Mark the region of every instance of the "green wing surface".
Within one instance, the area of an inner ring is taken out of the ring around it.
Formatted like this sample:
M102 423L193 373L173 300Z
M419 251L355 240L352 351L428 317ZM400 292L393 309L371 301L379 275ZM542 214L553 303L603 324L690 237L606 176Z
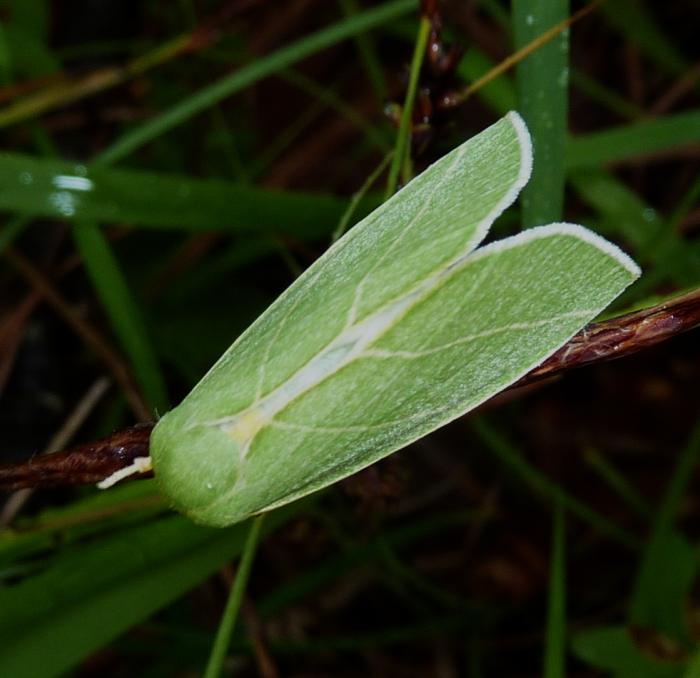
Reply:
M174 506L201 523L226 525L293 500L355 472L472 409L521 377L561 346L597 314L640 274L635 264L617 248L578 225L558 224L537 228L475 250L498 215L513 202L530 175L531 151L528 132L518 114L512 113L439 160L359 224L322 256L240 337L180 405L162 418L152 434L151 449L155 474Z

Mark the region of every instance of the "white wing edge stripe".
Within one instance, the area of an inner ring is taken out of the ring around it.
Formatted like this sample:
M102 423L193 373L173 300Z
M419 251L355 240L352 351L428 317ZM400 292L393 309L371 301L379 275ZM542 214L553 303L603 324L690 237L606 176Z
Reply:
M628 255L617 246L585 227L577 224L565 222L556 222L549 224L530 228L518 234L486 245L473 252L469 257L471 261L496 253L539 239L558 235L571 236L588 243L612 258L636 278L640 276L642 270Z
M495 221L508 207L514 203L519 194L530 178L532 171L533 158L532 141L529 131L522 117L515 111L510 111L505 117L511 124L515 131L520 150L520 157L519 172L516 180L502 198L479 224L475 230L474 235L460 255L460 258L473 251L484 239Z

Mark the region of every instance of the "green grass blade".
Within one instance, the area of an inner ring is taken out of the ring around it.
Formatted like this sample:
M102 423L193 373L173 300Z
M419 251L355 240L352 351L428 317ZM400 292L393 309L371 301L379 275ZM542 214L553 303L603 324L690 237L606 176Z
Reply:
M510 28L510 18L508 12L498 0L480 0L478 4L480 5L503 30L507 32Z
M649 651L641 649L629 629L623 626L604 626L583 631L575 635L572 644L572 650L579 659L597 668L601 675L617 678L680 678L682 674L682 665L678 662L669 661L654 657Z
M106 532L131 527L166 511L167 507L162 497L157 494L155 480L136 483L125 483L116 487L110 492L95 492L64 506L48 508L35 516L20 516L15 523L17 530L7 528L0 532L0 568L16 563L28 564L31 574L36 574L36 569L33 565L31 556L41 553L45 563L67 546L73 547L83 539L100 535ZM2 585L8 584L4 579Z
M173 601L242 552L247 525L221 530L202 528L177 515L119 531L104 538L72 547L50 561L50 567L17 583L4 585L0 590L0 675L16 678L45 678L63 674L98 649ZM266 520L263 531L266 535L286 522L302 508L302 503L293 508L277 511Z
M680 506L700 457L700 425L696 425L681 455L668 486L663 500L656 512L656 516L653 530L667 530L673 525Z
M378 104L383 105L387 97L387 86L383 71L382 65L378 55L373 41L370 36L365 33L361 33L354 38L360 58L376 97ZM357 0L339 0L340 5L344 13L347 17L354 16L360 13L361 10Z
M637 490L606 458L595 449L590 448L585 451L584 459L599 475L614 492L633 509L641 515L648 518L652 512L650 506Z
M76 244L98 295L115 331L133 366L136 377L154 411L162 413L168 410L168 399L164 380L155 354L151 345L141 313L135 302L126 282L105 238L98 226L94 223L81 221L74 224L73 232Z
M645 295L661 282L669 280L682 287L696 285L700 268L700 252L683 241L656 211L642 200L635 192L611 174L603 170L591 168L570 173L569 180L574 189L585 202L599 212L602 218L597 223L598 232L615 235L633 246L636 254L643 264L649 264L643 277L631 290L636 296Z
M519 109L529 128L533 139L534 166L531 180L523 191L521 199L523 220L523 226L527 227L560 220L562 215L565 180L565 150L567 127L568 95L568 32L564 31L555 38L519 63L516 68ZM515 48L521 48L553 26L569 16L569 0L513 0L513 21Z
M390 150L390 145L385 135L354 108L344 101L329 88L320 85L303 74L293 69L285 69L280 72L280 77L302 90L329 108L334 110L364 134L368 141L380 151L385 153Z
M644 116L644 112L642 109L618 94L617 92L602 84L596 79L588 75L584 71L573 69L570 74L571 84L585 94L591 99L604 106L621 117L636 120Z
M683 678L700 678L700 650L695 650L689 660L686 670L683 675Z
M474 96L480 99L497 114L502 116L508 112L517 108L517 101L514 84L506 74L499 76L475 92ZM456 69L456 75L468 84L475 81L493 68L496 63L477 47L470 46L459 62ZM413 42L415 38L414 24L406 21L398 21L386 27L386 32L405 42Z
M242 524L225 530L203 528L180 516L172 516L113 532L106 536L71 546L56 555L38 572L17 583L6 584L0 588L0 675L15 678L32 678L62 675L94 652L175 600L242 553L248 525ZM263 537L285 524L307 505L301 502L291 507L277 511L266 518L262 531Z
M250 176L255 179L264 174L272 164L276 160L299 139L306 132L310 130L312 126L324 112L325 107L323 102L316 100L309 105L293 120L272 139L251 163L249 170Z
M317 591L342 577L350 570L370 566L381 558L380 549L380 539L396 550L405 548L423 539L454 530L459 533L475 520L475 514L470 511L460 511L431 517L388 531L366 543L354 544L309 569L305 570L290 581L286 582L268 594L259 602L258 611L264 617L269 617L310 596Z
M71 218L158 228L179 228L195 231L245 231L260 234L267 232L292 234L300 238L315 238L327 236L347 207L347 199L328 195L272 190L214 179L203 180L181 175L116 169L97 166L85 167L62 161L38 158L26 155L2 153L0 157L0 210L23 215L64 219Z
M217 633L214 645L203 678L219 678L230 643L235 624L249 577L260 533L261 526L265 513L252 519L243 549L240 563L236 575Z
M613 175L603 170L588 169L570 173L570 182L580 198L604 217L605 222L600 230L604 233L615 233L633 246L636 253L642 260L654 257L654 246L656 241L665 230L663 219L656 211L640 199L638 195Z
M567 168L572 170L609 164L668 150L700 141L700 110L693 110L652 120L648 120L571 138L567 146Z
M492 453L516 476L537 493L546 497L551 501L559 502L568 511L615 541L627 547L635 549L639 547L639 540L602 515L593 510L567 493L560 486L553 482L526 461L521 453L517 450L482 417L475 417L470 420L472 429Z
M690 642L685 616L688 595L698 569L699 562L696 550L675 528L675 520L700 456L700 425L696 425L671 477L663 499L656 512L649 539L643 554L630 607L630 618L632 622L648 628L654 628L681 642Z
M683 221L700 200L700 177L698 177L691 185L673 211L668 220L668 228L671 232L675 232L681 228Z
M17 216L13 218L5 225L0 233L0 255L4 250L4 249L14 241L28 225L30 220L28 218L21 216Z
M404 99L394 152L389 170L385 198L388 199L396 190L400 173L406 159L410 159L411 122L419 77L431 28L430 20L426 17L422 17L420 22L410 69L408 88Z
M385 170L393 155L390 151L367 178L361 187L354 193L346 210L343 214L332 236L332 242L334 242L342 236L348 228L351 220L356 211L359 204L370 189Z
M691 644L686 618L686 613L698 568L698 558L696 550L681 533L672 528L664 529L654 528L641 558L634 584L634 588L629 609L629 623L642 628L653 630L670 639L687 647Z
M548 610L546 632L546 639L543 674L544 678L564 678L565 672L566 640L566 577L565 544L566 531L565 514L561 505L557 503L554 508L552 540L553 545L551 559Z
M202 111L262 79L336 43L377 27L415 9L417 0L395 0L348 18L261 58L208 86L145 123L127 132L101 153L95 161L110 164L122 159L140 147Z
M671 74L681 74L690 66L675 44L659 29L659 23L649 10L649 5L635 0L616 0L612 2L606 2L602 5L601 10L608 22L618 30L632 43L636 45L661 67Z
M16 80L27 78L38 78L56 72L60 69L60 63L55 54L48 46L48 36L40 25L42 20L29 19L29 15L39 16L46 13L46 7L42 3L25 1L12 3L12 7L7 7L6 13L3 17L3 29L6 46L10 59L10 75ZM20 12L26 12L25 17L20 17Z

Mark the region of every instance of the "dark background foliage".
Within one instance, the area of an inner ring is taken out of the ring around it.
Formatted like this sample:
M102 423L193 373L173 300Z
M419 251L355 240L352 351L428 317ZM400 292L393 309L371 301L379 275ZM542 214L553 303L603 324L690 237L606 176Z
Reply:
M77 1L5 0L0 5L0 209L3 213L0 325L0 416L3 463L95 438L159 413L178 402L234 338L326 248L352 196L393 147L419 18L417 3L302 0ZM473 413L324 493L268 517L226 670L239 676L561 676L651 676L691 676L700 662L695 580L700 517L694 466L700 447L697 333L690 333L634 357L572 373L554 382L505 393ZM644 267L644 276L611 310L619 313L698 286L700 282L700 55L697 45L698 4L689 0L661 3L609 0L571 28L569 61L562 36L520 65L453 107L438 106L447 93L463 90L517 47L581 4L550 0L503 2L441 2L445 40L465 50L454 72L423 70L411 139L415 172L513 107L523 110L551 160L538 165L531 196L545 214L586 224L625 248ZM0 540L0 675L190 676L202 672L248 526L206 531L167 511L150 480L104 492L75 488L32 493L19 512L8 494ZM496 237L513 233L538 217L512 209L496 224ZM353 222L382 199L383 176L361 200ZM314 47L305 38L335 25L347 32Z

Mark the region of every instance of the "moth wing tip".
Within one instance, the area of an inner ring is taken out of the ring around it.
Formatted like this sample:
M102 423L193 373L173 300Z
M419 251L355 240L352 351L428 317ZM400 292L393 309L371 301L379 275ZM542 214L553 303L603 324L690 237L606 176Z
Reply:
M519 190L527 184L531 176L533 164L533 153L532 138L526 123L518 111L512 110L505 116L512 126L516 134L521 153L521 159L520 170L517 185Z
M595 247L609 256L629 272L635 280L641 276L642 271L639 265L625 252L618 246L591 230L581 225L567 222L556 222L537 228L546 229L553 234L569 235L587 243Z

